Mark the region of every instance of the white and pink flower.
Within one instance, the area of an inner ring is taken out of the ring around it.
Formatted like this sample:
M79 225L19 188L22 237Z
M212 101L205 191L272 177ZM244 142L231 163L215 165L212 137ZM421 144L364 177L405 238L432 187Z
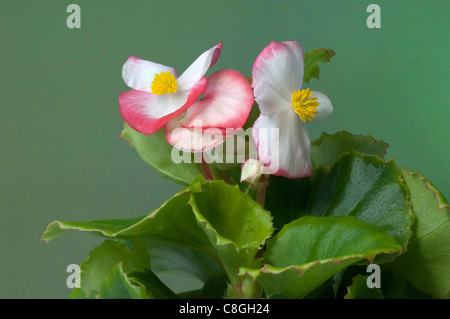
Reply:
M254 90L255 99L262 113L253 125L253 137L257 146L259 160L265 165L279 168L275 175L284 176L290 178L297 178L310 176L312 170L310 154L310 148L311 144L306 125L306 121L316 121L324 119L332 113L333 107L329 98L322 93L306 89L302 90L304 70L304 59L302 46L296 40L282 43L272 42L259 54L253 66L252 83ZM279 128L279 141L278 148L279 156L272 156L270 134L260 134L263 130L268 131ZM279 161L277 164L272 161Z
M132 90L120 94L119 98L120 112L124 121L137 131L147 135L154 134L165 126L168 122L181 114L197 100L200 95L204 92L206 85L205 73L215 64L221 54L222 42L201 54L178 78L176 69L161 64L132 57L127 60L122 69L122 77L125 82Z
M194 152L212 148L223 142L227 138L243 127L249 116L254 100L253 91L247 79L239 72L231 69L221 70L214 73L206 79L205 74L209 68L215 64L221 52L222 44L220 43L202 54L179 78L175 69L156 63L139 59L135 57L129 57L123 68L122 75L125 82L133 90L121 93L119 97L120 111L124 121L137 131L147 135L152 135L164 127L167 141L179 149ZM202 99L198 99L203 94Z

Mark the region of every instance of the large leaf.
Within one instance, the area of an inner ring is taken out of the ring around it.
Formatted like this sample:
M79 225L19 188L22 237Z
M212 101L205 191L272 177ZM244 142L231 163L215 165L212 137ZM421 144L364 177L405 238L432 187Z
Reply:
M352 216L330 217L319 217L305 216L285 225L281 231L268 241L266 253L264 255L264 267L257 269L241 268L240 275L248 274L262 285L268 295L275 293L280 293L291 298L302 298L314 290L340 270L363 259L373 260L377 254L392 254L401 251L402 247L380 227L371 224Z
M145 163L152 167L165 177L177 183L184 185L192 184L198 175L202 174L201 168L199 164L195 163L191 155L191 162L189 163L182 162L178 164L172 160L172 152L174 147L167 142L163 129L152 135L145 135L136 131L125 123L121 136L129 142L136 150Z
M199 250L216 257L214 250L205 234L199 226L190 206L187 204L193 191L202 191L202 185L200 180L195 182L190 186L176 194L162 205L158 208L147 215L141 217L129 219L112 219L96 220L85 222L61 221L55 221L50 224L44 234L43 239L49 241L68 230L77 230L91 232L107 238L124 239L142 239L170 243Z
M408 200L408 192L403 183L400 172L397 168L394 160L385 161L374 155L362 155L355 152L344 154L332 168L321 167L314 170L312 177L296 180L277 177L271 177L267 191L265 207L272 212L275 227L279 229L285 224L304 215L321 216L355 216L365 221L381 227L390 235L405 249L411 233L410 229L414 218Z
M270 176L269 185L266 195L265 206L275 216L274 223L275 227L279 229L285 224L306 213L306 205L311 192L311 182L310 178L291 179L279 176ZM354 135L345 131L342 131L331 135L324 133L316 140L311 143L311 159L313 167L319 167L321 166L332 167L339 158L345 154L354 151L363 154L371 154L383 158L386 152L388 145L369 136Z
M450 207L448 203L439 191L425 178L417 172L413 173L406 168L401 169L406 186L409 188L410 200L416 218L412 228L413 234L406 253L396 259L394 263L386 265L399 275L409 280L424 292L432 294L436 298L448 298L450 289Z
M140 286L134 285L131 283L126 275L123 271L121 263L118 263L112 270L108 277L106 277L103 283L99 293L97 297L99 299L149 299L150 297L146 294L144 289Z
M325 166L332 167L340 157L348 152L355 151L362 154L369 154L376 155L381 158L384 158L387 149L389 145L370 136L354 135L346 131L342 131L331 135L324 133L316 140L311 143L311 159L313 167Z
M304 77L303 82L309 83L310 78L315 78L319 79L319 63L325 63L329 61L335 54L334 50L318 48L307 52L304 55Z
M195 249L207 254L224 267L232 282L240 292L242 278L237 278L238 268L242 266L252 266L257 252L273 232L270 213L262 208L249 196L241 192L238 187L229 185L222 181L214 181L203 183L200 179L186 189L176 194L159 208L148 215L134 219L116 220L99 220L87 222L70 222L56 221L50 224L44 234L43 239L49 241L64 232L71 229L92 232L105 237L119 239L142 239L167 243Z
M238 278L239 267L250 267L254 265L256 254L273 231L270 213L261 208L262 207L247 195L242 193L237 187L231 186L221 181L213 181L204 185L205 191L203 192L193 193L190 202L197 220L205 232L220 258L221 262L224 267L237 294L241 293L242 278Z

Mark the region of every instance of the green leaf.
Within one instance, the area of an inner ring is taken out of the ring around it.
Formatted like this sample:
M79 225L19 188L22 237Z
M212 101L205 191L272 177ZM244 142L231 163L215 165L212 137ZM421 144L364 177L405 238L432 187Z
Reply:
M147 215L141 217L129 219L112 219L96 220L85 222L61 221L55 221L50 224L44 234L43 239L49 241L68 230L77 230L91 232L106 238L123 239L142 239L169 243L203 251L213 257L217 256L207 237L199 226L190 206L187 204L193 191L202 191L202 185L200 179L190 186L176 194L157 209Z
M354 277L352 285L348 287L348 292L344 299L384 299L381 289L377 288L369 288L367 285L367 280L368 276L357 275L359 276Z
M303 82L309 83L310 78L315 78L319 79L319 63L325 63L329 61L335 54L334 50L318 48L307 52L304 55L304 77Z
M396 259L394 263L385 266L393 270L396 274L409 280L420 289L436 298L449 298L450 285L450 207L448 203L439 191L425 178L417 172L413 173L406 168L401 169L406 186L409 188L410 200L414 214L416 218L412 228L413 233L406 253Z
M112 269L112 270L108 277L106 277L103 283L97 298L100 299L149 299L150 297L146 294L144 289L140 286L132 285L131 283L123 271L121 262Z
M269 186L267 190L265 207L273 213L275 226L279 229L288 222L305 215L320 216L355 216L365 221L381 227L390 235L405 249L411 234L410 228L414 218L408 200L408 191L403 182L400 172L397 168L394 160L385 161L374 155L362 155L355 152L344 154L332 168L321 167L314 169L311 177L297 180L291 180L272 176L269 181Z
M119 239L142 239L167 243L195 249L207 254L224 267L232 282L240 292L242 287L242 279L236 277L240 266L252 266L257 252L273 232L270 213L266 211L249 196L243 193L236 187L217 180L205 183L199 180L186 189L176 194L159 208L148 215L139 218L120 220L101 220L86 222L68 222L56 221L50 224L42 238L48 241L56 237L65 231L72 229L92 232L105 237Z
M257 203L247 195L242 193L237 187L229 185L221 181L216 180L204 185L204 192L193 193L189 202L192 208L198 222L214 247L230 279L232 285L238 289L242 283L242 278L237 277L239 267L251 267L255 261L256 254L273 231L270 213L265 210Z
M222 276L225 272L221 266L209 256L199 251L184 247L158 242L148 242L147 246L149 254L151 258L151 267L152 271L158 274L164 273L164 274L176 272L177 273L183 273L198 279L204 283L208 281L210 277Z
M119 263L122 263L122 267L125 272L140 271L150 267L150 262L145 243L141 241L134 241L131 249L122 243L118 243L112 240L106 240L99 246L93 249L89 254L87 260L80 265L81 272L80 275L80 284L83 289L87 290L100 291L103 282L110 273L112 269Z
M129 274L128 277L131 281L139 285L144 288L148 295L152 296L156 299L178 299L178 296L163 283L150 269L146 269L143 271L136 271Z
M329 167L333 166L340 157L348 152L355 151L362 154L371 154L383 158L389 145L370 136L354 135L346 131L342 131L331 135L324 133L316 140L311 143L311 161L313 167L325 166Z
M129 142L136 150L145 163L157 170L163 176L177 183L184 185L188 185L195 181L197 176L203 174L199 164L195 163L193 158L191 156L191 162L189 163L182 162L177 165L172 159L172 154L173 146L168 143L165 137L164 130L161 130L152 135L145 135L136 131L125 123L121 136Z
M352 216L330 217L319 217L305 216L285 225L281 231L268 241L266 253L264 255L264 266L259 269L240 268L240 275L249 274L253 280L257 280L265 290L267 296L277 292L293 298L302 298L322 284L340 270L352 264L365 259L373 261L376 255L398 253L402 249L393 238L386 234L383 229Z

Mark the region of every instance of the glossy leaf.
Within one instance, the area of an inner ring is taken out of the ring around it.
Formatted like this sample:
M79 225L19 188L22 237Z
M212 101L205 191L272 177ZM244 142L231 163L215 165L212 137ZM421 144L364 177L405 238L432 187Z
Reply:
M257 252L262 246L273 231L270 213L261 208L256 202L247 195L242 193L238 188L216 180L204 185L205 191L194 193L189 202L192 207L196 218L219 256L220 260L226 271L231 281L232 285L239 286L243 280L237 277L239 267L248 267L252 266Z
M268 241L266 252L264 256L264 266L259 269L240 268L240 275L249 275L262 285L268 295L278 292L293 298L302 298L322 284L340 270L352 264L365 259L373 261L377 254L393 254L401 251L401 246L381 228L352 216L330 217L319 217L305 216L285 225L281 231Z
M136 131L125 123L121 136L129 142L136 150L144 162L153 168L165 177L177 183L184 185L188 185L195 181L197 176L202 174L200 165L194 161L193 157L190 154L191 162L189 163L182 162L178 164L172 160L172 156L173 146L167 142L163 129L152 135L145 135Z
M72 229L93 232L101 236L118 239L144 239L177 245L198 250L209 255L225 269L232 283L238 286L239 293L243 279L237 278L238 268L242 266L253 266L255 255L273 231L270 213L262 208L249 196L243 193L236 187L217 180L209 182L199 180L186 189L176 194L159 208L148 215L134 219L118 220L100 220L88 222L68 222L56 221L49 225L43 239L48 241L56 237L65 231Z
M311 143L311 159L313 167L325 166L329 167L333 166L340 157L348 152L355 151L362 154L371 154L383 158L389 145L370 136L354 135L346 131L342 131L331 135L324 133L316 140Z
M329 61L335 54L334 50L318 48L307 52L304 55L304 77L303 81L309 84L310 78L315 78L319 79L319 75L320 71L319 67L319 63L325 63Z
M424 292L432 294L436 298L449 298L450 284L450 208L448 203L439 191L425 178L417 172L412 172L403 167L402 172L405 183L409 190L411 204L416 218L412 228L413 235L407 249L406 253L396 259L394 263L385 266L393 270L396 274L409 280Z
M394 160L385 161L374 155L362 155L355 152L344 154L330 169L324 167L316 168L310 178L294 180L271 176L267 191L265 207L272 212L275 227L279 229L285 224L304 215L321 216L355 216L365 221L381 227L390 235L405 249L411 233L410 228L414 218L408 200L408 191L404 185L400 172L397 168Z

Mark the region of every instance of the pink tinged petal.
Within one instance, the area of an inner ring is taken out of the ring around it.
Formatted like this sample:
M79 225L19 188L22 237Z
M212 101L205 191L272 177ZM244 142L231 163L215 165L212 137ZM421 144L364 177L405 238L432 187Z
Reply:
M177 74L175 69L164 65L149 61L139 59L139 58L132 56L126 62L123 67L122 72L122 76L125 83L130 87L136 90L151 92L151 86L155 75L164 72L168 72L172 74L177 78Z
M266 82L270 83L280 96L289 101L293 92L298 90L302 87L304 68L304 59L302 46L297 41L290 41L281 43L275 42L270 43L258 56L253 66L252 79L252 87L255 88L262 83Z
M184 128L180 126L180 122L183 115L181 115L168 123L165 128L165 133L167 141L179 149L191 152L198 152L213 148L224 142L227 136L222 134L222 130L218 129L210 128L204 131L201 129L201 121L195 124L195 126L191 128Z
M281 97L277 91L273 87L270 83L266 82L257 85L254 90L255 99L257 103L262 114L266 116L289 109L292 103Z
M207 84L202 99L194 103L186 112L186 114L180 122L180 126L187 128L193 127L195 121L202 121L202 129L205 130L209 128L219 128L224 130L228 128L242 128L247 120L254 102L253 92L247 79L238 71L229 69L217 71L207 78Z
M130 125L134 129L144 134L149 135L154 134L168 123L169 121L183 113L203 92L206 86L206 78L202 78L189 92L178 91L172 94L156 95L145 91L133 90L121 93L119 97L120 112L124 121Z
M280 176L284 176L290 178L297 178L310 176L312 171L310 155L310 148L311 144L306 126L296 114L290 110L266 116L262 115L255 121L253 128L253 136L258 149L259 160L268 168L270 173Z
M195 60L183 73L177 80L178 84L178 90L188 90L198 81L205 75L209 68L213 66L217 61L220 55L222 44L221 42L212 48L206 51Z
M314 91L313 92L310 98L315 98L316 96L317 100L316 101L320 103L317 108L316 110L319 114L315 114L314 119L313 117L312 121L318 121L322 120L326 118L332 113L333 109L332 103L331 102L329 98L324 94L320 92Z

